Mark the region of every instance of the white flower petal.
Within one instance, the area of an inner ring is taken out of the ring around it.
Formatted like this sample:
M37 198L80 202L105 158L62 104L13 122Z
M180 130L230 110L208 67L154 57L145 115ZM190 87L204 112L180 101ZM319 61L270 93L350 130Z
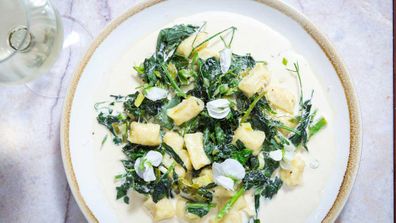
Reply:
M156 151L150 151L143 157L139 158L136 160L134 165L135 171L140 178L147 182L154 181L156 178L154 171L153 166L158 166L161 164L162 160L162 154Z
M152 87L148 89L146 89L146 93L145 97L153 101L155 101L163 99L167 97L168 93L169 92L165 89L160 88L156 87Z
M157 167L158 166L161 164L163 157L161 153L157 151L149 151L146 155L145 157L147 161L148 162L153 166Z
M231 49L227 48L225 48L219 52L220 56L220 64L222 73L226 73L229 69L231 65L232 57L232 53Z
M231 178L223 176L218 176L220 177L214 178L215 183L218 185L222 186L228 190L233 191L234 189L234 182Z
M277 161L283 160L282 159L282 150L274 150L276 151L272 151L269 153L269 157L274 160Z
M227 159L222 163L223 169L224 173L225 171L225 176L229 177L235 180L240 180L244 178L245 174L245 170L241 163L240 164L237 160L231 159Z
M227 99L219 99L208 102L206 105L208 112L210 116L216 119L222 119L226 117L230 111L229 102Z
M143 174L145 170L145 168L146 167L142 166L141 165L142 158L138 158L135 162L134 167L135 171L140 178L143 178Z
M220 185L229 190L233 190L234 185L234 181L243 179L245 175L245 170L241 164L236 160L232 159L228 159L221 163L213 163L212 168L214 180L216 184Z
M153 167L149 167L144 171L143 176L143 180L147 182L153 181L157 179L156 178Z
M225 175L224 174L224 172L221 164L219 163L215 163L217 162L213 163L212 167L213 177L215 178L221 176Z

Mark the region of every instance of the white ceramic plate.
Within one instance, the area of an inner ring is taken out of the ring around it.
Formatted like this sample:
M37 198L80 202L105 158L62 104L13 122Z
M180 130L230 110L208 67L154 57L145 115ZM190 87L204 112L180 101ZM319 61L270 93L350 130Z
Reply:
M151 1L143 3L133 8L110 24L94 42L79 66L72 82L65 105L61 128L61 132L63 159L67 177L74 196L86 218L91 222L116 222L117 216L103 193L100 182L95 173L95 158L94 154L98 149L92 138L92 126L95 121L92 117L92 107L95 102L95 93L111 68L124 53L126 48L130 47L138 40L178 18L207 11L227 11L251 17L269 26L285 36L294 36L290 39L296 51L303 55L315 72L320 68L320 72L316 72L320 81L332 86L332 91L328 93L329 102L337 111L334 122L336 133L336 160L333 173L318 206L307 219L307 223L320 221L331 222L335 220L346 201L352 186L357 171L360 154L360 116L353 88L344 66L327 40L306 18L288 6L276 0L251 1L235 0L195 0L189 1L175 0L173 1Z

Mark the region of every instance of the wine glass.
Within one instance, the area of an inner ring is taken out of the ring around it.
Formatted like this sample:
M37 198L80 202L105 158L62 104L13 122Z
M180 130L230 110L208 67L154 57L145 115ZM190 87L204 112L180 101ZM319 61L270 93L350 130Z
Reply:
M72 70L78 58L91 40L92 36L80 22L72 17L68 16L61 16L49 0L0 0L0 85L8 85L23 84L37 95L48 97L63 97ZM70 58L74 55L73 60Z

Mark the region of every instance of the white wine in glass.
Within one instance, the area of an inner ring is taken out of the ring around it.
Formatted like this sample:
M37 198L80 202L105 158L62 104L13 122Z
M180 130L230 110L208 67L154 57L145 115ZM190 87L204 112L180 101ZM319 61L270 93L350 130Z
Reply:
M0 84L5 85L24 83L33 79L41 74L45 74L49 70L56 60L62 48L63 38L63 30L60 17L58 13L48 0L0 0Z

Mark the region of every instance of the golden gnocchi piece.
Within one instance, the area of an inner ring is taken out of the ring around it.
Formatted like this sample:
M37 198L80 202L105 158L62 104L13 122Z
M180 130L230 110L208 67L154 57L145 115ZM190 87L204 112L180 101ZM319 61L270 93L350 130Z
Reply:
M213 173L211 169L212 168L207 167L207 168L202 169L198 177L192 179L193 184L195 184L201 187L205 186L213 182Z
M152 215L155 222L161 221L167 219L174 217L176 213L176 210L174 205L170 199L164 198L159 201L156 203L153 202L151 198L149 198L144 204L144 205L149 211Z
M266 93L266 98L267 98L271 105L278 109L282 110L293 115L295 107L296 103L295 95L293 93L286 89L277 87L269 87Z
M257 130L253 130L250 123L241 123L241 125L235 130L232 143L233 141L234 145L238 139L239 140L244 144L246 148L252 150L254 155L258 155L261 151L261 147L265 139L265 133L262 131Z
M201 99L191 96L184 100L173 108L167 110L167 115L174 121L176 125L180 125L187 121L188 121L197 116L204 108L204 103Z
M199 32L198 34L189 36L189 37L182 41L176 50L176 54L177 54L186 58L188 58L192 52L194 46L195 47L197 46L208 38L206 33ZM208 41L197 48L195 51L199 51L206 47L208 45Z
M184 162L184 166L185 164L187 170L191 170L192 168L192 166L190 158L187 150L184 149L180 151L179 150L178 154L181 159Z
M214 196L218 198L219 199L229 198L233 196L235 192L233 191L228 190L221 186L216 186L214 192Z
M164 143L171 147L176 153L177 153L183 149L184 145L184 141L183 137L178 134L178 133L171 131L170 132L166 132L163 138Z
M187 150L183 149L184 147L184 138L177 133L175 132L168 132L164 135L163 140L163 141L169 146L177 153L184 163L185 167L186 165L187 170L191 170L192 168L191 162L188 154Z
M186 134L184 137L185 144L191 161L192 165L195 170L197 170L211 163L204 150L203 143L203 133L199 132L191 134Z
M208 176L210 180L211 179L213 182L213 172L211 168L207 167L207 168L202 169L200 173L199 172L199 176Z
M169 155L164 153L162 161L162 165L168 168L175 162L177 162ZM186 171L185 170L180 164L176 163L175 168L176 169L174 169L176 173L179 177L183 177L186 175ZM187 155L188 163L184 161L184 160L180 155L180 157L184 162L187 169L190 170L192 169L191 164L188 157L187 151L183 150L182 152L186 154Z
M161 143L160 130L160 125L157 124L147 123L148 124L136 122L132 122L130 126L130 131L129 135L128 140L132 143L149 146L155 146L160 144Z
M162 160L162 164L167 168L171 166L173 163L174 162L175 162L171 156L165 153L163 156Z
M186 176L186 172L185 170L181 165L177 164L176 163L175 169L174 169L176 173L178 176L178 177L182 178Z
M204 176L200 176L192 179L193 184L198 185L196 186L202 187L207 185L213 182L213 178L211 178L211 177L207 175L202 175Z
M238 86L238 87L247 97L251 97L252 96L256 93L260 92L269 84L270 80L270 74L266 66L262 63L257 63L253 69L241 80Z
M299 156L295 156L295 157L291 162L291 169L281 169L280 172L280 177L284 183L288 186L296 186L300 184L302 180L303 172L304 172L305 164L304 160Z

